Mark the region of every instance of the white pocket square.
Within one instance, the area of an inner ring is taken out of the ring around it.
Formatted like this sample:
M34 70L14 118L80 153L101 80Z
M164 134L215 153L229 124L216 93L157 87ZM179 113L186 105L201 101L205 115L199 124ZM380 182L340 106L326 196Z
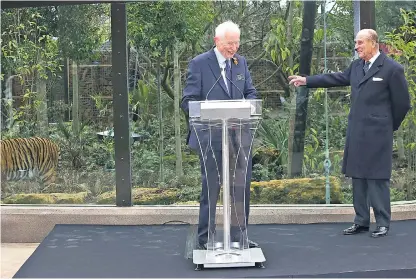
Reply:
M374 77L373 76L373 81L382 81L383 79L382 78Z

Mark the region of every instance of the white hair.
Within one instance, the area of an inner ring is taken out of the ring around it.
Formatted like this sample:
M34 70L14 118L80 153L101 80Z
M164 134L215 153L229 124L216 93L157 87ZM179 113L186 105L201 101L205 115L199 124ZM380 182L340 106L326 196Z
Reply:
M218 25L215 30L215 37L225 38L225 33L228 32L236 33L240 34L240 30L238 25L231 21L227 21Z

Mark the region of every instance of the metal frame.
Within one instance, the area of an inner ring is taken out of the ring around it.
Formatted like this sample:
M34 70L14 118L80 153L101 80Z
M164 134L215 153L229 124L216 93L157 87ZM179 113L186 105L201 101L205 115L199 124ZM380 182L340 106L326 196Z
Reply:
M361 0L360 3L360 29L376 29L375 12L375 1L373 0L374 1Z
M131 139L130 135L129 118L128 89L127 40L127 20L126 7L125 3L111 3L111 23L112 45L112 74L113 90L114 130L115 152L116 184L116 206L132 206L131 173L131 156L130 143Z
M113 0L96 0L74 1L61 0L49 1L31 1L11 0L2 0L1 3L1 8L3 9L14 8L37 7L48 6L71 5L87 4L110 3L124 3L127 1Z

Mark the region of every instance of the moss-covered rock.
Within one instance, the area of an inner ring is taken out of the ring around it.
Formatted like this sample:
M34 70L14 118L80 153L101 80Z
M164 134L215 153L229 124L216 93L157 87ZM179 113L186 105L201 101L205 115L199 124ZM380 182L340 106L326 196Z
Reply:
M2 201L6 204L54 204L55 200L53 196L49 194L16 194L8 197Z
M320 177L318 178L300 178L279 180L275 180L260 182L251 182L251 204L325 204L325 187L326 181L325 177ZM331 195L331 203L335 204L338 203L342 203L343 197L340 178L335 177L330 177ZM199 205L199 201L179 201L174 204L189 204ZM217 202L219 206L222 202ZM222 191L219 196L222 197Z
M324 176L319 178L303 178L291 179L275 180L260 182L251 182L251 204L321 204L325 203L325 188L326 180ZM331 195L331 203L341 203L342 199L341 183L339 179L335 177L330 177Z
M325 177L318 178L303 178L293 179L275 180L251 183L251 204L321 204L325 203ZM138 205L158 205L181 204L192 204L199 205L198 201L192 201L177 188L147 188L135 187L132 192L133 204ZM88 191L76 193L53 193L31 194L19 194L13 195L4 199L2 203L9 204L83 204L88 203L91 194ZM335 177L330 177L331 193L331 203L341 203L343 199L343 194L341 190L341 183L339 179ZM116 204L116 198L115 191L108 191L98 196L95 203L100 204ZM193 200L197 196L192 196Z
M52 183L44 188L41 192L44 193L74 193L87 192L88 190L88 188L87 184L71 184L69 188L68 185L64 184L60 184Z
M53 194L56 198L56 204L83 204L88 203L88 199L90 195L90 192L86 191L85 192L73 193L53 193L52 196Z
M87 203L87 199L89 195L89 192L82 192L78 193L51 193L49 194L45 193L39 194L35 193L29 194L16 194L8 197L3 200L3 204L83 204Z
M178 190L175 188L133 188L132 193L133 204L138 205L165 205L172 204L178 201ZM110 191L102 194L97 198L97 204L115 204L116 200L115 191Z
M177 200L178 194L178 190L174 188L163 188L165 189L157 188L134 188L133 191L133 203L137 205L141 205L164 204L174 204Z
M101 194L97 197L96 202L98 204L116 204L116 194L115 190L111 191L108 191Z
M198 205L199 207L199 202L197 201L180 201L173 204L176 205Z

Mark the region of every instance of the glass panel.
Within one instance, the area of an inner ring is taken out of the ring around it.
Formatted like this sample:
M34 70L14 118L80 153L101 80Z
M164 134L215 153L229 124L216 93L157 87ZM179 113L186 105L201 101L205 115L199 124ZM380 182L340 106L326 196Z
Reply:
M198 228L198 245L206 245L207 253L205 254L207 263L219 263L252 262L249 249L248 230L247 226L248 222L250 191L250 180L252 169L252 149L254 137L260 122L261 100L219 101L190 102L190 120L191 132L190 141L191 145L195 144L201 163L203 185L202 188L201 205Z
M238 53L245 57L259 98L263 100L262 117L252 148L251 204L326 204L326 186L330 185L330 203L352 203L351 182L341 172L350 101L350 87L311 90L302 108L298 93L289 85L286 77L299 71L302 26L303 2L295 2L289 10L288 1L241 2L161 2L157 9L150 2L127 3L128 21L128 75L130 116L129 121L132 135L131 152L133 204L199 204L202 180L199 155L187 146L189 119L180 109L179 104L186 81L189 61L198 54L212 49L216 25L222 21L213 17L221 10L223 18L232 18L242 29ZM15 167L5 178L33 177L28 180L2 182L2 201L6 203L72 203L115 204L115 180L111 67L110 4L95 4L13 9L2 11L2 140L37 136L49 139L61 149L59 167L54 154L47 178L32 165ZM324 24L321 7L317 11L311 74L318 74L325 71L336 72L346 69L354 57L354 22L352 1L332 1L327 3L326 44L324 34ZM413 117L410 113L402 128L395 134L391 196L393 201L415 199L414 181L416 172ZM404 24L399 8L414 10L414 3L403 1L376 1L376 15L381 49L404 65L408 80L412 80L413 61L398 54L407 49L388 33ZM300 147L298 152L293 153L293 145ZM246 13L253 15L246 24ZM7 147L4 152L12 152L15 148ZM56 177L52 185L46 180ZM33 197L16 194L38 194ZM409 83L412 92L415 84ZM237 62L232 66L243 66Z
M303 2L294 2L293 11L287 11L287 3L268 2L243 4L246 9L263 15L269 9L274 11L273 16L263 18L267 24L266 32L261 31L262 21L256 18L251 21L253 28L242 28L240 47L238 53L246 57L254 85L263 101L262 120L253 144L253 162L250 204L297 204L352 203L351 180L341 173L350 101L350 87L322 89L311 89L302 108L298 92L288 85L287 76L299 72ZM146 97L134 102L143 119L133 124L136 133L146 135L132 148L133 178L135 204L198 204L201 190L201 170L197 153L186 145L189 124L187 118L182 113L178 116L174 99L175 89L181 95L186 82L189 61L197 55L211 49L215 28L208 28L196 39L198 47L187 49L181 44L177 45L179 58L176 63L174 43L161 30L162 23L156 22L151 5L142 3L129 3L129 18L133 21L140 16L146 17L146 23L153 23L149 33L163 34L166 44L171 47L162 51L150 43L143 30L129 26L129 37L138 51L138 67L140 71L140 78L134 90ZM326 29L327 33L325 45L323 16L321 7L317 12L311 68L311 74L344 71L354 59L354 22L352 2L333 1L327 3ZM242 9L239 3L227 2L220 6L215 3L208 7L200 6L201 22L214 11L226 9L227 18L234 18L237 23L242 15L237 13ZM183 2L160 6L168 15L172 4L184 8L194 8L195 3ZM186 21L188 15L177 10L174 18ZM384 17L382 6L382 0L376 3L378 16ZM380 38L384 38L384 31L392 30L393 24L380 31ZM289 12L293 12L293 22L288 21L285 16ZM179 71L181 78L181 86L174 84ZM298 145L301 152L293 153L293 145ZM392 200L404 199L401 191ZM287 33L290 23L292 27L291 33ZM294 130L296 125L305 127ZM144 23L137 23L141 26L149 26ZM161 68L158 79L158 64ZM158 80L162 81L158 88ZM185 37L181 42L187 42Z
M4 166L2 158L2 171L7 170L6 180L2 181L2 202L24 204L115 204L115 185L112 101L110 27L110 12L108 3L95 5L74 5L13 9L2 11L2 73L6 82L6 98L2 130L2 156L7 158Z
M395 201L416 199L416 188L415 184L416 178L416 128L415 108L416 96L416 83L415 66L416 68L414 45L415 34L416 30L416 3L405 1L376 1L376 14L380 16L377 20L377 24L383 32L379 33L381 42L380 46L381 50L392 57L403 66L408 83L411 101L411 109L408 113L400 128L394 135L393 160L393 166L391 184L391 199Z

